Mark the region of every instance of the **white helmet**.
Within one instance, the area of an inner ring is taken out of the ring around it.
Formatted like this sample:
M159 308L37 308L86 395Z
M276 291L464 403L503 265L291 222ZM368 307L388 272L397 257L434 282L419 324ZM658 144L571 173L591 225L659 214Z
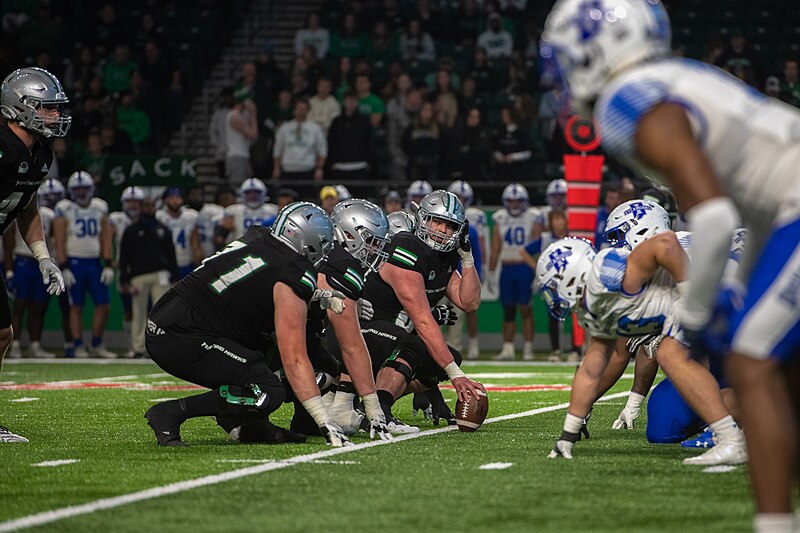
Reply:
M433 189L429 182L422 180L413 181L408 188L407 193L406 208L412 207L412 203L419 204L424 197L433 192Z
M329 216L317 205L307 202L294 202L284 207L278 214L271 228L273 235L299 254L304 255L316 268L320 265L334 245L333 234L333 224Z
M563 321L578 304L584 293L588 275L591 269L596 253L591 243L583 239L574 237L567 237L554 242L547 247L541 254L536 265L535 276L535 287L541 294L550 314L555 318Z
M72 118L65 113L65 106L69 101L59 80L52 73L37 67L27 67L16 70L7 76L0 87L0 108L4 118L18 122L27 129L35 132L45 137L65 137L70 128ZM38 111L42 108L53 109L58 113L56 117L47 119Z
M334 189L336 190L340 203L342 201L351 199L352 195L349 190L346 186L342 184L334 185Z
M671 48L671 31L668 16L659 0L558 0L547 17L540 47L540 52L545 72L565 81L573 100L573 109L588 116L589 107L609 79L630 65L655 57L667 55Z
M52 208L57 203L65 197L65 189L62 183L56 179L50 178L43 181L38 190L38 197L41 205L45 205Z
M465 208L469 207L472 204L474 197L473 189L468 182L461 180L456 180L450 184L447 190L460 198Z
M339 203L334 207L331 217L334 227L334 236L344 249L357 259L367 268L372 271L377 271L381 264L388 258L388 254L383 251L389 240L389 223L385 214L378 206L366 200L358 199L351 199Z
M76 171L69 177L67 185L71 199L80 205L84 207L88 205L93 195L94 187L94 182L91 175L85 171Z
M267 187L262 180L254 177L248 179L243 182L240 188L240 195L244 204L251 209L256 209L262 206L267 201Z
M123 211L131 218L138 216L141 210L141 204L145 199L145 195L141 187L130 186L123 190L120 200L121 202Z
M450 192L442 190L437 190L427 195L420 201L419 208L416 214L416 235L434 250L442 252L450 252L457 247L461 231L465 224L466 216L463 205L456 195ZM451 234L433 229L429 225L434 221L444 222L454 230Z
M656 234L671 229L671 223L668 213L658 203L648 200L636 199L622 203L609 214L605 230L605 237L613 246L632 250L645 240Z
M389 233L391 238L401 232L405 231L414 233L416 229L416 220L413 216L404 211L397 211L388 215L387 219L389 223Z
M512 183L505 187L502 194L502 202L508 213L515 216L520 214L528 208L529 204L529 196L525 187L518 183ZM511 202L519 201L518 205L512 205Z
M568 185L565 179L555 179L550 181L546 190L546 196L548 205L553 208L563 210L566 206L566 196L568 188Z

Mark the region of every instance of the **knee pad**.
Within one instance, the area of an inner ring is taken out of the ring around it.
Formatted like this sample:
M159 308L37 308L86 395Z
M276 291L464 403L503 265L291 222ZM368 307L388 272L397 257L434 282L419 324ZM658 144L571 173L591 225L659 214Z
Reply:
M220 396L223 403L222 410L226 415L255 416L262 416L275 410L282 404L285 397L285 391L281 388L265 384L252 383L246 386L232 385L225 385L220 387Z
M514 322L516 315L516 305L511 305L509 306L504 306L503 308L504 322Z
M393 352L389 359L388 359L383 363L382 367L391 368L400 373L404 378L407 384L414 378L415 371L413 362L408 360L408 358L404 355L400 355L396 352ZM408 364L398 361L398 357L402 358Z

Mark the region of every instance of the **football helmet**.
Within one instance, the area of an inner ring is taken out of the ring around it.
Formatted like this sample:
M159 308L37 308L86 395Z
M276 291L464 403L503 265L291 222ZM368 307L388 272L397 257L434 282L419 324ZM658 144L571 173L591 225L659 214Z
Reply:
M69 177L67 186L71 199L81 206L87 207L93 195L94 187L94 182L92 177L87 171L76 171Z
M249 209L256 209L260 207L266 202L268 189L262 180L254 177L248 179L243 182L239 190L242 201Z
M461 231L466 221L466 216L464 206L455 194L442 190L437 190L425 196L420 203L416 215L416 235L435 251L448 252L453 250L457 247ZM429 225L435 221L444 222L454 230L451 234L433 229Z
M16 70L7 76L0 87L0 110L4 118L20 123L23 127L47 138L54 137L64 137L70 129L72 118L65 113L65 106L69 101L59 80L52 73L37 67L27 67ZM44 113L48 110L56 110L57 116L47 117Z
M739 262L743 254L746 243L746 235L747 231L746 228L739 228L734 230L729 251L729 258Z
M349 190L345 185L340 184L334 186L338 196L339 201L349 200L353 197Z
M331 219L320 206L307 202L294 202L284 207L278 214L271 228L273 235L299 254L304 256L316 267L320 265L334 245L333 235L334 231Z
M549 312L554 318L563 321L578 304L583 294L596 252L589 241L574 237L567 237L551 243L541 254L536 265L535 276L535 288L541 294Z
M605 227L605 238L610 242L612 246L632 250L647 239L656 234L671 229L671 222L668 214L664 208L654 201L639 199L634 199L621 204L610 213Z
M334 227L334 235L336 240L352 255L371 271L376 271L389 255L382 250L390 240L389 233L389 223L385 214L378 206L366 200L358 199L351 199L339 203L334 207L331 217Z
M433 192L433 189L429 182L422 180L416 180L410 184L407 190L406 201L406 208L415 208L415 204L419 204L424 197Z
M502 202L507 211L513 216L517 216L526 210L529 205L529 196L525 187L518 183L512 183L504 188L502 195Z
M64 198L65 194L65 189L62 183L56 179L51 178L43 181L38 190L38 197L41 205L44 205L53 208L58 202Z
M566 196L568 188L568 185L565 179L555 179L550 181L546 189L546 195L547 203L552 209L564 210L566 207Z
M129 217L134 218L138 216L141 210L142 203L145 199L144 191L140 187L130 186L123 190L120 200L122 205L123 210Z
M629 66L651 58L667 55L671 49L671 29L667 14L659 0L558 0L547 17L540 45L540 53L545 74L553 77L555 83L566 87L570 93L573 109L581 114L589 116L590 107L605 84L615 75Z
M416 228L416 221L413 216L404 211L397 211L388 215L387 217L389 224L389 235L392 237L403 231L411 232L415 232Z
M468 182L461 180L456 180L450 184L447 190L452 193L458 196L466 209L472 204L474 197L473 189Z

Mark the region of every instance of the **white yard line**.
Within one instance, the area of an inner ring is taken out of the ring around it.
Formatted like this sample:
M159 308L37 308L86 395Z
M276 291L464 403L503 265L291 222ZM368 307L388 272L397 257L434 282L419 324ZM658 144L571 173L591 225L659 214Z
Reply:
M36 397L21 397L23 398L18 398L10 400L9 401L9 402L14 403L23 403L32 402L40 400L40 398Z
M498 462L493 463L489 463L479 466L478 469L483 470L501 470L510 468L514 463Z
M113 497L105 498L83 504L66 507L34 514L0 523L0 533L46 524L73 517L191 490L196 488L213 485L244 477L281 469L299 464L310 463L336 456L374 447L397 443L422 437L456 430L456 426L448 426L399 436L392 441L375 440L346 447L326 449L322 451L240 469L179 482ZM487 419L483 424L488 424L546 413L567 408L569 403L555 405ZM604 396L599 402L629 395L629 391Z
M31 464L31 466L36 467L53 467L71 464L80 462L80 459L64 459L62 460L56 460L44 461L39 463Z

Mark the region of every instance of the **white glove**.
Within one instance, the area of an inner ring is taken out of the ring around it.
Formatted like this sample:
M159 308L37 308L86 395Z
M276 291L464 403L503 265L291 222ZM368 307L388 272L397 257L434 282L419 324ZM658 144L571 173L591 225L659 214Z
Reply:
M574 443L567 440L558 440L549 454L547 458L554 459L552 458L562 457L566 459L572 459L572 450Z
M497 281L496 283L497 277L494 271L489 271L486 279L487 291L494 293L497 291Z
M333 405L330 409L330 413L334 421L342 430L345 435L352 435L358 431L365 416L352 408L352 402L344 408L341 408L341 404L337 404L335 400Z
M43 282L47 287L48 294L53 295L58 295L64 292L67 281L67 273L71 278L71 282L66 285L71 287L75 282L75 278L69 269L65 269L64 275L51 258L46 258L39 261L39 268L43 278Z
M370 301L363 298L357 301L358 309L358 314L361 321L368 321L372 319L374 315L374 310L373 306Z
M319 301L320 307L324 310L330 309L332 311L337 314L342 314L345 308L345 301L346 297L342 292L334 290L326 290L319 289L315 290L311 300L312 302Z
M113 282L114 278L114 272L112 268L107 266L108 267L104 267L100 275L100 280L103 285L109 286Z
M612 429L634 429L635 420L639 417L644 396L635 392L631 392L626 405L620 413L617 419L612 424Z
M347 437L340 426L334 422L327 422L320 426L320 432L330 446L335 447L352 446L353 444Z
M389 441L393 440L394 438L390 432L384 414L380 413L381 414L369 420L370 428L369 434L371 439L379 438L380 440Z

